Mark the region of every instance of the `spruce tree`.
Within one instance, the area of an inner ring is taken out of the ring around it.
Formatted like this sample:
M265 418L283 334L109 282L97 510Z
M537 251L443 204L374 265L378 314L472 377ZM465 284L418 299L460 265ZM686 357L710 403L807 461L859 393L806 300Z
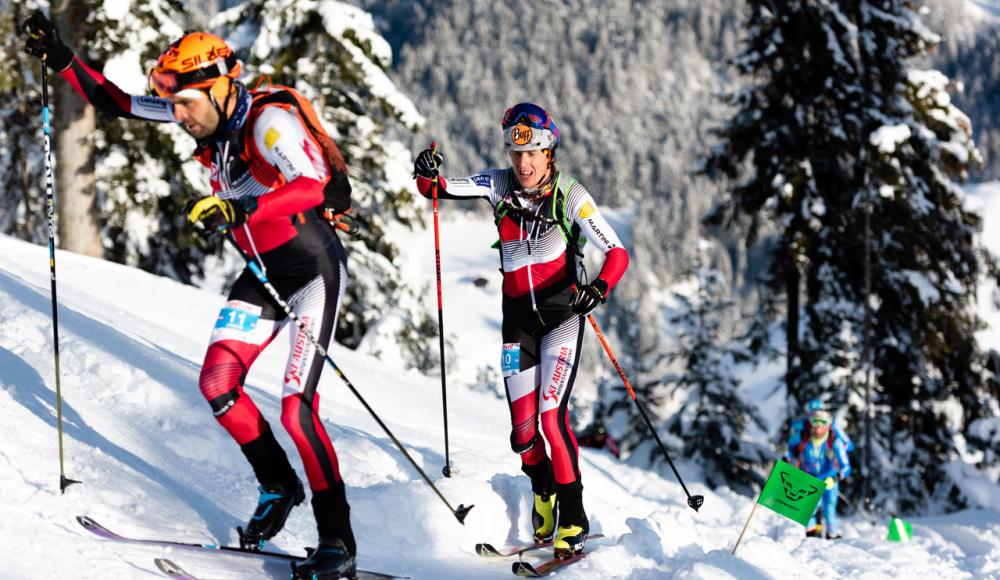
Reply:
M836 404L847 403L852 426L861 424L866 365L865 335L870 331L875 384L872 405L880 409L870 441L873 472L858 474L873 477L874 501L904 510L922 508L934 497L962 501L943 465L956 455L956 437L986 411L973 403L986 389L983 356L973 338L979 323L972 308L977 274L993 266L976 242L979 219L964 208L958 183L977 159L967 118L950 103L946 79L938 72L916 70L911 62L939 40L918 19L919 3L860 0L840 4L790 1L750 2L748 49L734 62L741 73L755 78L750 86L730 97L738 113L720 132L722 143L707 159L706 171L746 177L712 217L721 223L747 226L751 243L762 232L772 244L771 290L785 289L787 312L790 409L821 393ZM870 291L866 291L866 239L870 239ZM946 416L942 410L951 404L963 411ZM865 235L866 215L871 235Z
M867 86L874 87L865 97L865 172L855 205L871 204L872 258L873 362L878 383L873 403L892 410L875 416L872 437L874 500L905 510L923 509L933 500L944 500L946 505L959 506L964 501L945 464L958 457L957 440L975 420L989 415L990 408L981 404L988 387L983 354L974 336L982 323L974 311L977 278L987 269L995 272L995 264L977 242L981 219L965 208L959 184L981 159L972 141L969 119L951 103L949 80L938 71L917 69L910 63L941 40L921 23L916 6L887 0L874 0L860 5L857 16ZM845 223L844 244L843 268L846 272L857 249L858 219ZM848 286L857 297L858 285ZM951 405L958 412L945 411Z
M754 468L763 465L774 455L770 449L749 441L748 432L752 426L763 427L755 408L744 400L739 391L740 381L735 374L733 366L748 359L749 352L741 346L727 344L722 334L720 320L725 311L734 305L725 298L726 286L721 274L708 260L708 242L702 240L689 277L693 286L691 293L677 292L673 294L679 306L669 322L678 335L679 347L667 357L670 361L683 363L683 372L666 376L663 381L673 390L674 397L682 401L680 408L666 423L667 430L682 440L684 456L692 458L703 465L706 483L711 486L727 485L738 490L750 491L752 483L760 483Z

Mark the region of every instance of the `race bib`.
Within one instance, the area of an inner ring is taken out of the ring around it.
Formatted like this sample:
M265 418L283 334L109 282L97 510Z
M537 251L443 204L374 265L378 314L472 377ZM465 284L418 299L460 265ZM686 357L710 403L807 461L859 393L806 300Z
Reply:
M520 367L520 343L505 343L502 348L501 367L503 377L510 377L519 373Z
M234 330L242 332L250 332L255 329L260 319L259 313L254 313L242 308L236 308L228 306L220 311L215 327L217 329L223 329Z

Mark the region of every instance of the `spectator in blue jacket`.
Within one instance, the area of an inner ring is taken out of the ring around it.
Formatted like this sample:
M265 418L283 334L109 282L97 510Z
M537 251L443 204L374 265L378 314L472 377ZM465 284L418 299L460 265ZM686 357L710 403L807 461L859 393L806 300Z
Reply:
M825 488L820 504L807 525L806 536L815 537L823 536L824 531L828 540L843 537L837 525L836 507L838 499L840 481L850 475L851 469L846 444L833 433L833 421L831 413L823 409L812 411L809 417L809 437L801 439L791 455L799 468L823 481ZM816 520L821 509L822 524Z

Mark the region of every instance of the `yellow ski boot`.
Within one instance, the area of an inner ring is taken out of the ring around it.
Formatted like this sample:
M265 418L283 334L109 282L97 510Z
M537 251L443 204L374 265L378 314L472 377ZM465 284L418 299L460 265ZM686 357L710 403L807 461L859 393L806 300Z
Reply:
M555 558L565 559L571 557L577 553L582 552L589 532L584 527L573 525L568 526L560 526L557 531L555 541L553 545Z
M534 530L534 538L536 542L543 542L551 539L555 530L555 517L556 495L554 494L544 495L534 494L534 503L531 516L531 519Z

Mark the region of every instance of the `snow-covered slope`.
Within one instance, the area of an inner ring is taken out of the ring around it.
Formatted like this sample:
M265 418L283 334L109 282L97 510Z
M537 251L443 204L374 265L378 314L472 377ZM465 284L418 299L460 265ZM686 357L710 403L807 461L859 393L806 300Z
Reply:
M197 387L198 365L222 297L116 265L65 253L58 253L64 441L67 476L84 481L60 495L47 249L0 236L0 485L0 578L158 578L152 558L166 555L202 578L287 578L288 567L235 556L207 555L112 543L92 537L73 518L86 513L117 532L131 536L236 543L235 526L244 523L256 500L255 482L236 445L215 422ZM389 355L379 358L334 347L333 358L453 504L476 504L463 526L456 521L332 372L324 377L322 413L337 448L348 490L362 567L429 579L508 578L509 563L481 559L472 552L476 541L506 542L528 539L529 486L509 448L506 402L491 393L473 391L462 381L449 382L451 461L460 472L450 480L438 476L444 463L439 380L399 367ZM753 501L724 489L713 492L699 485L693 466L678 464L691 492L706 495L700 514L686 507L684 492L665 468L658 474L587 448L582 456L586 503L593 529L608 538L591 542L592 556L559 574L563 578L753 577L768 578L830 576L979 578L1000 575L1000 511L971 511L940 517L914 518L914 543L904 546L885 542L885 521L847 520L845 540L835 543L804 539L802 527L759 509L735 558L729 554ZM469 372L495 359L500 333L495 315L499 302L490 222L444 220L446 328L461 338L454 366ZM280 381L287 346L279 338L250 374L247 391L277 426ZM310 511L306 503L296 509L272 548L299 554L316 540ZM421 237L401 246L415 249L411 279L433 289L432 241ZM489 279L484 288L471 283L477 275ZM279 441L291 450L290 440L278 429ZM435 308L434 294L428 291L427 307Z

